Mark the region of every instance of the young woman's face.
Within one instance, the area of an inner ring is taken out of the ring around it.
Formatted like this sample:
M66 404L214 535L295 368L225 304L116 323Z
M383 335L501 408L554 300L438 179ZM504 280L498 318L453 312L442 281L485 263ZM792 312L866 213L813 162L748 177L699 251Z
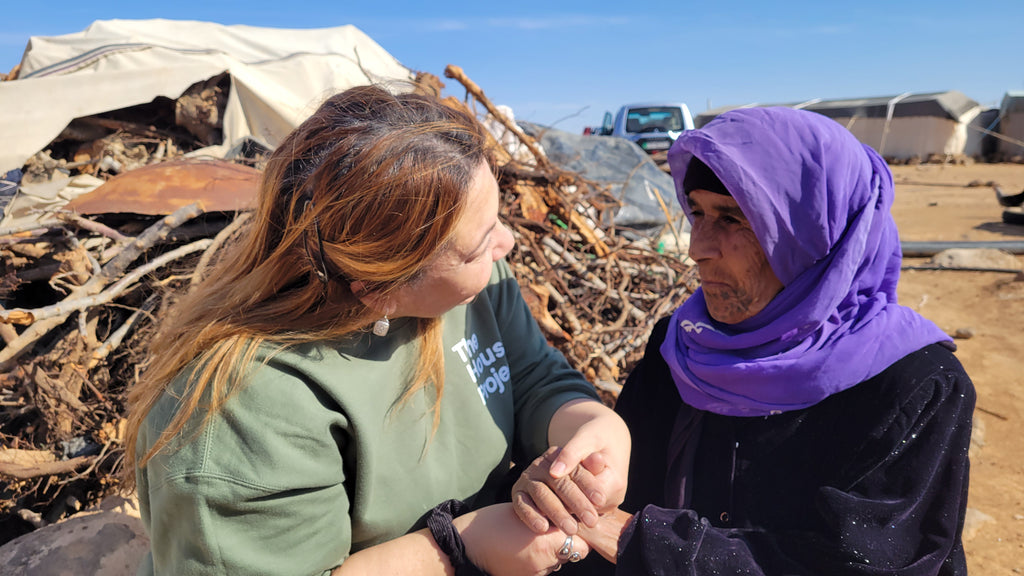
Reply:
M746 218L733 198L698 188L690 192L687 199L693 215L693 223L690 240L689 255L698 265L702 287L710 316L721 323L734 324L752 317L763 309L783 287L768 263L766 256Z
M420 278L396 291L389 299L388 305L391 317L437 317L456 306L470 302L488 283L494 262L506 256L514 245L513 234L498 220L499 186L487 163L480 163L467 193L462 217L456 226L452 242L423 273Z

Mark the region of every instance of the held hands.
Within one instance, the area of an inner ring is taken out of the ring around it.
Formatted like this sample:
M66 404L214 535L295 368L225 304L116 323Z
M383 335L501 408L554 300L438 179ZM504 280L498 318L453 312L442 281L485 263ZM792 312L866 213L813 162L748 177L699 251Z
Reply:
M551 447L544 454L533 461L516 482L512 490L512 503L517 517L536 534L546 534L553 525L567 534L575 534L578 529L577 518L592 527L597 521L599 510L604 507L607 500L602 487L594 472L601 473L608 469L601 455L591 455L586 464L577 465L569 473L557 478L552 476L551 468L560 452L559 447Z
M616 508L624 498L628 465L630 439L628 431L616 414L599 403L587 402L571 406L563 415L561 410L555 416L583 421L562 448L551 447L527 468L512 489L512 502L516 515L536 534L545 534L552 524L571 536L578 530L577 518L590 528L597 525L599 515Z

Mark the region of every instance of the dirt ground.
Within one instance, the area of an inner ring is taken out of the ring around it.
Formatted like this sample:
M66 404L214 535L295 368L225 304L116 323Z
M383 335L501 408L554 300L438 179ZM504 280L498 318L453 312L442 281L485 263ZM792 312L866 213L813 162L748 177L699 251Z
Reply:
M1015 280L1015 274L989 272L904 270L898 290L900 302L915 309L951 334L959 330L973 332L973 337L958 340L958 356L975 383L978 395L971 458L968 529L964 532L969 572L976 575L1024 574L1024 280ZM978 186L970 184L997 182L1006 195L1024 190L1024 164L975 164L966 166L946 165L892 166L897 190L893 211L903 241L1024 241L1024 226L1003 224L993 189L987 185ZM906 259L904 265L921 265L928 259Z

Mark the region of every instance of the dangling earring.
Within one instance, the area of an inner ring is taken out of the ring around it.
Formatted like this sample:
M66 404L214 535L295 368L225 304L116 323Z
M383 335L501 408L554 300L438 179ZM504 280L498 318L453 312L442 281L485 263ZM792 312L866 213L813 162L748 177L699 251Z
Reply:
M372 331L376 336L383 337L387 335L390 327L390 323L387 317L386 313L383 318L376 321L373 327Z

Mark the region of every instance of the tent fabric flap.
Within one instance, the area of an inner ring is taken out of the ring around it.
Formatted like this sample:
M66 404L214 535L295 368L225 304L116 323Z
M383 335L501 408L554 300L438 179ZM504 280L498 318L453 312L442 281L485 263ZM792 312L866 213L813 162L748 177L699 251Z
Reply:
M413 73L357 28L351 26L306 30L279 29L189 21L157 20L99 20L82 32L54 37L33 37L23 58L20 79L0 83L0 132L10 136L0 143L0 174L21 167L25 161L57 136L72 119L149 102L159 96L176 99L192 84L228 71L233 81L223 127L225 144L250 137L272 148L330 94L355 85L379 82L404 92L403 84L413 81Z

